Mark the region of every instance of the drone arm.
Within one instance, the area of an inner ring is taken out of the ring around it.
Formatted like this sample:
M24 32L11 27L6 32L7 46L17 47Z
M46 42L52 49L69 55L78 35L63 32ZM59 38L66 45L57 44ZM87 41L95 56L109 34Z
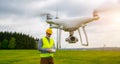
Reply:
M98 14L98 12L99 11L95 10L93 12L93 20L98 20L100 18Z
M95 20L97 20L97 18L93 18L95 17L91 18L88 18L85 20L84 21L82 24L85 24L86 26L86 24L91 22Z
M50 28L53 28L62 29L62 26L54 22L54 20L48 20L46 21L49 25L50 23Z
M99 16L95 16L91 19L94 20L98 20L99 18Z
M93 11L93 18L90 18L86 19L86 23L93 22L91 21L99 20L100 17L99 16L97 11L95 11L97 10Z
M54 24L53 20L47 20L45 21L49 24Z

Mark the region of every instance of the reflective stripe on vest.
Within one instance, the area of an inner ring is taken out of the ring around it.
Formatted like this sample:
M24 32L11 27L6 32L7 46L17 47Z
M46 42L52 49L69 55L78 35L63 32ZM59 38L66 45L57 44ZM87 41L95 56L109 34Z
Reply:
M52 48L54 44L54 41L51 37L49 42L48 39L45 37L43 37L42 40L43 44L42 48ZM42 53L41 52L40 57L51 57L49 56L53 57L53 53Z

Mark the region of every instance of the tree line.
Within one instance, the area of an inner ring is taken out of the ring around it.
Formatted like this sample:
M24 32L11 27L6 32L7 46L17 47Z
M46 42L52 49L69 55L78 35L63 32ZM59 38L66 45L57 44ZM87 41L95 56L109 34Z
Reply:
M0 49L33 49L37 48L37 40L39 40L34 38L34 37L20 33L13 32L15 33L9 32L0 32Z

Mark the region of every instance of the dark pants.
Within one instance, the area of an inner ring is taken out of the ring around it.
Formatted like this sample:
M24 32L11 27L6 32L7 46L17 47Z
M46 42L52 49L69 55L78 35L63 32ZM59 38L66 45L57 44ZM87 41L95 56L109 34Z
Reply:
M47 57L45 58L41 58L40 64L54 64L53 57Z

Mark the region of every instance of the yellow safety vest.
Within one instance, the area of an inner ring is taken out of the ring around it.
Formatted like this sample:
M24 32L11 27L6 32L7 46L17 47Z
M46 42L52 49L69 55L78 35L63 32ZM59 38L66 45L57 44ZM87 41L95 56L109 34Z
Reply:
M49 42L48 39L46 37L42 37L42 40L43 44L42 48L47 48L45 49L52 48L54 45L54 41L51 37ZM41 52L40 57L51 57L49 56L53 57L53 53L42 53Z

